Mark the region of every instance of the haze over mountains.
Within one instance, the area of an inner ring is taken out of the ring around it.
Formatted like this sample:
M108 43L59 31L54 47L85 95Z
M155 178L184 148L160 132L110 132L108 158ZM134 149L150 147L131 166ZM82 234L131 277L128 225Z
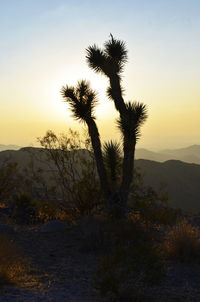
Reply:
M140 171L143 176L145 185L151 186L158 190L160 189L161 185L165 184L164 191L168 193L169 199L169 203L172 207L179 208L197 213L200 213L200 164L188 163L178 160L172 160L172 159L162 162L170 157L173 158L179 156L179 160L184 158L191 161L195 161L200 163L200 146L192 146L184 149L170 150L166 150L161 153L157 153L142 149L137 150L137 157L145 158L147 156L155 159L153 160L139 159L135 161L135 167ZM41 149L37 148L22 148L19 150L9 150L0 152L0 163L6 158L13 162L17 162L19 168L23 168L28 165L30 158L30 154L27 150L31 149L31 151L37 153ZM41 167L45 170L45 165L41 164L41 162L37 162L36 166ZM79 151L83 153L83 150Z
M159 191L164 186L163 192L168 192L169 204L173 207L180 208L195 213L199 213L200 211L200 165L188 163L176 160L171 160L164 162L158 162L146 160L136 160L135 165L136 168L139 168L143 176L144 180L144 184L152 187Z
M147 149L142 148L136 149L135 159L145 159L154 161L163 162L169 160L180 160L184 162L191 163L200 164L200 145L191 145L191 146L183 148L175 149L167 149L155 152ZM11 150L19 150L21 147L17 145L9 144L11 145L6 145L0 144L0 151Z
M11 150L19 150L21 147L17 145L10 144L8 145L0 144L0 151Z
M136 149L136 159L144 159L162 162L169 160L178 160L189 163L193 163L200 164L200 145L193 145L185 148L173 149L167 149L156 152L151 151L146 149Z

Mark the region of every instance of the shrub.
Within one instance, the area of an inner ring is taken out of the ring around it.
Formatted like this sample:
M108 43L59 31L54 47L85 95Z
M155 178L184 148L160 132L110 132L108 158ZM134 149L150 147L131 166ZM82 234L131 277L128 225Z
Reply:
M120 299L125 299L125 294L129 293L128 301L132 301L139 293L141 287L145 284L151 285L160 283L164 275L164 267L162 262L157 254L149 244L143 243L139 243L141 244L126 246L119 246L114 248L111 254L101 257L99 263L97 270L96 276L97 276L95 284L97 289L99 289L102 296L110 297L113 301L117 301Z
M73 222L76 217L76 214L74 209L72 208L65 209L58 201L52 202L38 201L37 203L36 201L37 216L39 221L43 223L45 223L49 221L50 220L58 220L63 221L67 220L68 221Z
M56 193L53 197L65 204L67 208L74 208L82 215L89 215L92 211L99 203L102 198L102 193L100 189L100 186L96 171L96 166L93 152L91 152L91 144L87 135L82 142L78 132L70 130L67 135L62 134L58 136L53 132L49 130L44 137L39 139L39 141L42 147L41 152L44 164L48 163L48 167L50 179L56 187Z
M11 200L11 197L14 192L15 192L16 188L19 184L19 177L17 167L17 165L18 164L9 162L9 158L5 158L7 159L1 160L0 167L0 202L7 202Z
M108 227L106 222L104 218L99 216L95 216L97 217L91 217L87 219L85 218L82 222L79 227L81 228L82 235L82 239L80 245L80 250L83 252L101 252L108 248L108 234L106 231Z
M35 203L30 194L22 191L23 192L19 192L14 198L12 204L12 219L18 224L31 224L37 222L36 212Z
M172 259L176 259L181 261L184 262L200 262L200 243L199 228L190 224L184 219L183 221L171 228L171 230L167 232L166 237L164 243L164 250L167 256Z
M95 282L95 286L100 292L102 296L109 298L113 301L137 301L135 297L141 296L140 290L144 284L149 285L160 283L164 277L165 271L163 262L154 248L153 243L148 234L139 223L137 223L127 220L129 221L123 221L113 222L107 225L107 249L105 249L104 254L100 257L96 272Z
M18 248L14 243L12 240L10 240L6 234L5 234L1 236L0 241L0 286L7 285L5 284L15 283L17 282L24 276L25 272L25 268L26 266L21 253Z
M112 220L108 216L101 214L102 215L97 215L83 220L80 226L82 234L83 233L81 245L81 250L88 252L109 252L114 246L130 244L130 243L145 240L147 239L147 234L142 228L139 222L131 221L130 219L126 221L124 220Z
M147 223L159 224L168 225L173 225L177 220L178 216L180 216L180 210L169 207L168 202L168 197L167 193L162 190L157 192L154 188L150 187L144 185L143 181L142 176L137 170L135 173L135 183L133 184L132 191L130 195L130 200L129 204L132 214L138 213L141 218Z

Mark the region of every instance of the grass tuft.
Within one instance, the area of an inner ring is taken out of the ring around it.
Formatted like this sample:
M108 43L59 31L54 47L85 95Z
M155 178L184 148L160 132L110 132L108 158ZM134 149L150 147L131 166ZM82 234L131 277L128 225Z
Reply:
M11 239L5 234L1 236L0 241L0 286L17 283L18 282L22 279L25 274L25 266L26 268L25 262L21 253L19 249Z
M195 226L193 226L184 219L184 220L173 227L171 229L166 235L166 237L164 243L164 249L167 256L171 259L180 260L178 261L185 262L200 262L200 237L199 228Z

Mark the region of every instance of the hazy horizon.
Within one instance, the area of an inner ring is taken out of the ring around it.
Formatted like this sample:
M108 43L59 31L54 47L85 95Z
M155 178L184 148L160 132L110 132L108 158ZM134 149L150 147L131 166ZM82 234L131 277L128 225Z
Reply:
M200 144L200 101L199 81L200 77L200 2L194 0L190 1L182 0L172 1L148 0L136 1L116 1L114 6L112 1L96 1L36 0L18 1L0 1L0 31L1 35L0 62L0 91L1 113L0 126L1 130L0 137L0 144L14 144L22 146L36 145L36 138L43 136L49 128L57 133L64 132L70 127L77 130L83 126L73 120L70 112L61 97L60 90L63 85L75 85L77 81L83 78L89 80L92 87L99 93L99 104L96 110L97 122L103 140L119 138L119 134L114 123L117 116L112 102L107 99L106 94L107 81L103 76L95 74L87 65L85 59L85 48L95 43L101 47L111 33L118 39L125 41L127 46L129 59L123 75L123 86L125 90L125 100L136 100L147 104L149 117L142 129L142 135L136 148L146 148L152 150L159 150L167 148L180 148L195 144Z
M190 147L197 146L199 146L200 148L200 144L183 145L176 148L172 148L168 147L166 148L146 147L140 146L138 143L136 146L136 149L143 149L148 151L157 152L168 150L173 150L186 149ZM7 144L2 144L0 141L0 151L1 153L1 148L2 146L9 147L20 147L18 148L32 147L37 148L42 146L36 141L34 144L34 142L26 145L22 145L9 143ZM15 148L10 148L9 150L15 150ZM8 150L9 149L6 149L4 150Z

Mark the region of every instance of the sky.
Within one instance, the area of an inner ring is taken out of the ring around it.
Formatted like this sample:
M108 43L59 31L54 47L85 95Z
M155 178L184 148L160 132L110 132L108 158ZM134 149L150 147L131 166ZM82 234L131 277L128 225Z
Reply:
M148 119L141 131L142 135L137 144L138 148L148 148L152 150L183 147L194 144L200 144L200 0L126 0L122 1L68 0L0 0L0 144L15 144L23 146L37 145L37 137L43 137L49 128L57 133L64 133L70 128L81 131L83 126L74 120L66 103L62 99L60 91L63 85L75 85L80 78L89 80L92 88L98 92L99 105L96 109L97 122L102 140L116 139L120 138L115 122L117 115L113 103L105 97L108 81L103 75L95 74L87 65L85 58L85 49L90 45L97 44L101 48L111 32L118 39L125 41L128 51L128 62L124 71L122 84L125 91L125 100L144 102L148 108Z

